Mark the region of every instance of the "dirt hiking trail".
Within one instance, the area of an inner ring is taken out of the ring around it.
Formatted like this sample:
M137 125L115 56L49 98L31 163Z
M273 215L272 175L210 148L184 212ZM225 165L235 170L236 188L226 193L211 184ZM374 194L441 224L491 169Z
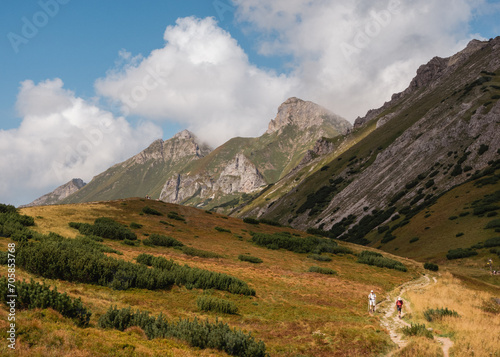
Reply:
M390 352L386 357L389 357L403 348L407 345L408 341L401 331L402 327L410 327L410 324L398 317L395 305L396 298L403 295L405 291L422 289L432 283L436 283L438 281L434 276L432 279L425 275L417 279L406 283L389 292L385 300L377 304L377 310L381 315L381 325L389 331L391 339L399 348ZM439 341L442 346L444 356L449 357L449 349L452 347L453 343L449 338L443 337L435 337L435 340ZM411 306L410 302L403 298L404 303L403 308L404 313L411 313Z

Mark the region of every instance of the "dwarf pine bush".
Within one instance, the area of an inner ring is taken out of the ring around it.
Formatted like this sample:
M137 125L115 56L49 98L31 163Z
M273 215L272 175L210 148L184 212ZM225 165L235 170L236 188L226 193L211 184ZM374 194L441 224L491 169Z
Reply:
M419 336L426 337L432 339L433 339L433 335L431 331L430 331L426 328L425 324L411 324L411 326L409 327L403 327L402 330L403 334L407 336Z
M373 265L379 267L392 269L401 271L406 272L407 268L403 264L398 261L384 257L379 253L368 251L362 251L358 256L357 262L362 264Z
M439 309L428 309L423 312L424 318L429 322L431 322L438 319L441 319L446 316L456 317L460 317L458 313L457 312L453 310L449 310L448 308L443 308Z
M137 262L166 272L167 276L171 279L178 285L186 285L194 288L207 289L214 289L226 291L231 293L255 296L255 290L250 288L245 282L241 280L226 274L214 272L198 268L194 268L186 265L182 266L172 261L161 257L157 257L144 253L136 258Z
M245 334L240 330L232 329L228 325L217 320L213 323L207 320L203 322L198 320L181 319L176 322L168 322L161 313L156 317L150 316L148 312L144 312L140 311L132 312L131 308L119 309L112 306L105 314L100 317L98 324L100 328L112 328L122 331L132 326L137 326L143 329L148 339L172 337L185 341L191 346L203 349L208 348L214 348L225 352L230 355L245 357L268 357L265 345L262 341L256 341L254 337L250 334Z
M323 274L329 275L333 275L337 274L337 272L329 268L315 266L311 266L309 269L309 272L313 272Z
M150 215L163 216L163 214L157 210L148 206L146 206L142 208L142 213L144 213Z
M51 290L49 286L44 283L40 284L31 280L29 283L25 281L17 281L15 285L17 298L16 303L16 308L20 309L51 308L57 311L66 317L73 319L78 326L84 327L88 326L91 314L83 305L80 298L76 299L70 298L66 293L62 294L58 292L56 287ZM6 305L8 300L7 295L13 295L9 289L8 278L4 277L0 279L0 298Z
M239 255L238 258L240 261L244 261L256 264L264 262L263 261L263 260L257 257L241 254L243 255Z
M311 254L313 255L309 255L308 258L313 259L317 261L321 261L326 262L332 261L332 258L330 257L317 254Z
M199 296L196 301L198 308L202 311L210 311L229 314L237 314L238 308L233 302L226 300L218 298L207 296Z
M131 240L136 240L137 238L136 234L126 227L115 221L110 218L104 217L100 217L95 220L93 224L73 222L69 222L69 226L76 229L83 235L92 235L115 240L122 240L126 239Z
M437 271L439 270L439 266L437 264L426 262L424 265L424 269L426 269L432 271Z
M157 234L151 234L147 239L143 241L144 246L145 245L152 246L152 245L156 246L173 247L180 247L184 246L184 244L174 238L168 236Z
M311 253L320 254L324 252L335 254L351 254L352 252L349 248L341 247L333 240L326 238L322 238L315 236L309 236L304 238L292 236L287 232L282 232L271 234L261 233L252 233L252 241L256 244L271 249L284 249L298 253Z

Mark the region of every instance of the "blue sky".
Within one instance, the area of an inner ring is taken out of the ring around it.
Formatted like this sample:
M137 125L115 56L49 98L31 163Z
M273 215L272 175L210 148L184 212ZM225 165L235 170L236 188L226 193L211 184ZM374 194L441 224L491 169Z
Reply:
M0 183L0 202L19 204L26 203L75 177L80 177L87 181L108 167L137 153L158 137L167 139L186 127L215 147L233 136L259 136L274 116L280 103L290 96L297 96L320 104L351 121L387 100L393 92L404 90L420 65L436 55L449 56L460 50L473 38L486 39L500 35L499 19L500 1L456 0L451 2L420 0L411 2L392 0L324 1L311 2L303 0L214 0L159 1L107 0L53 0L27 1L5 0L0 18L0 171L5 172Z

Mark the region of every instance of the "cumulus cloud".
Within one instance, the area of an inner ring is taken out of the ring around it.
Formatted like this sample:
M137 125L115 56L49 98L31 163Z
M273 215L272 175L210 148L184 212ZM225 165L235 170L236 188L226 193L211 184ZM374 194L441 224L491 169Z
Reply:
M178 19L175 26L168 26L164 34L165 47L152 51L146 58L133 57L129 54L121 56L122 65L109 72L106 77L96 81L95 86L98 93L120 104L124 114L135 114L158 120L171 120L181 123L214 146L218 145L235 136L251 136L260 135L265 129L270 119L274 118L278 105L290 95L294 86L294 79L258 68L250 63L246 54L231 35L219 27L213 18L200 19L192 17Z
M134 129L123 117L117 117L76 96L70 91L63 88L63 82L59 79L53 79L36 84L29 80L22 82L16 107L23 119L19 128L8 130L0 130L0 171L2 175L0 186L1 202L12 202L16 204L27 203L75 177L80 177L87 182L95 175L105 170L112 165L137 153L149 145L154 139L161 138L162 130L155 125L145 122Z
M257 32L261 41L258 48L262 55L292 55L294 70L291 74L299 85L295 88L297 96L303 96L321 104L352 121L357 115L362 115L369 109L379 106L395 92L405 89L416 72L418 66L425 63L435 56L449 56L463 48L471 38L468 25L474 13L486 5L483 0L456 0L451 3L434 0L418 0L409 2L400 0L361 0L357 1L305 0L233 0L237 8L236 16L239 22L247 25L247 31Z

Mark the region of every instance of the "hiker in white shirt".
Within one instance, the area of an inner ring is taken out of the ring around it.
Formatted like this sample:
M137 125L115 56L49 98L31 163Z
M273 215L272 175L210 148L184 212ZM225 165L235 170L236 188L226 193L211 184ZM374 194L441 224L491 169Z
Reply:
M369 312L375 312L376 300L376 295L372 289L371 292L368 296L369 302Z

